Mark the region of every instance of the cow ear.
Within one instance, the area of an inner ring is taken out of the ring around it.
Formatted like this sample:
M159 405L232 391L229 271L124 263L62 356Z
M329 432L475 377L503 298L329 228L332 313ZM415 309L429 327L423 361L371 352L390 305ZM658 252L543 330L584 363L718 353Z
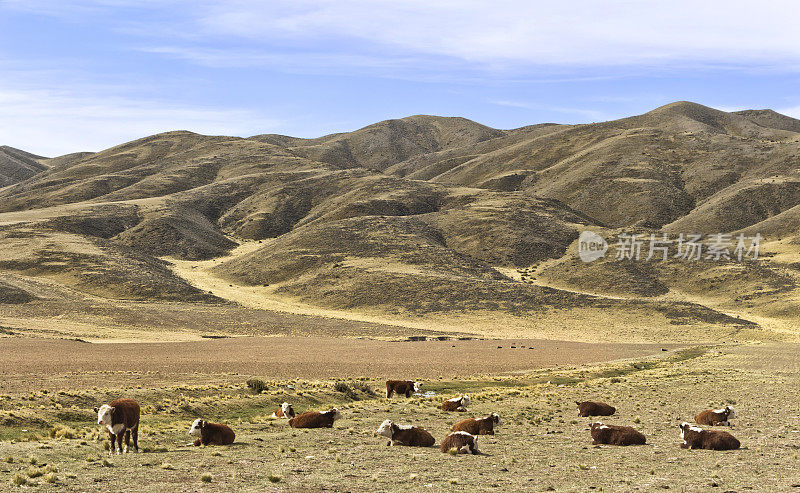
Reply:
M98 413L99 411L100 410L96 407L93 409L94 413Z
M115 407L110 407L110 413L113 415L116 409Z

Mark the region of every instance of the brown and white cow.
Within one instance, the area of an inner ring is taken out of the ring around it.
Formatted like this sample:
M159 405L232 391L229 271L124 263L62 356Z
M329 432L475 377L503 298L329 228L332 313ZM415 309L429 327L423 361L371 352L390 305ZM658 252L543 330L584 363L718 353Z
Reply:
M473 435L494 435L494 429L502 425L504 423L497 413L492 413L487 416L479 418L468 418L460 421L453 425L451 429L453 431L464 431Z
M711 409L703 411L695 416L695 421L697 424L714 426L731 426L729 420L735 418L736 416L734 409L730 406L719 409Z
M311 411L307 411L300 414L289 420L289 425L294 428L323 428L325 427L332 428L335 420L340 419L343 415L335 408L323 412Z
M579 411L578 415L582 417L599 416L611 416L616 412L616 408L605 403L593 401L584 401L582 402L576 401Z
M469 406L471 403L469 396L465 394L463 396L446 400L440 406L442 410L447 411L463 412L467 412L468 410L466 406Z
M687 422L684 422L680 425L682 442L681 448L717 450L732 450L740 448L740 441L726 431L718 430L705 430L697 426L693 426Z
M201 419L196 419L193 423L189 431L189 435L198 437L193 444L196 446L217 445L228 445L233 443L235 439L235 434L231 428L225 424L215 423L209 423Z
M399 445L423 447L430 447L435 444L435 440L433 436L423 428L409 425L398 425L387 418L380 426L377 430L376 434L390 439L388 443L389 446Z
M407 380L387 380L386 383L387 398L390 398L393 393L400 395L404 395L409 398L415 392L419 392L421 384L419 382Z
M296 414L291 404L284 402L277 410L273 412L271 417L276 418L295 418Z
M623 446L634 445L643 445L647 442L644 435L633 428L628 426L607 425L599 421L592 424L590 429L594 445L602 444Z
M448 453L451 449L455 449L460 454L473 454L475 455L480 453L477 446L478 437L470 434L464 431L456 431L449 434L442 442L440 449L442 453Z
M133 438L133 442L134 452L138 452L138 431L140 416L140 406L135 400L129 399L118 399L93 410L98 414L98 424L104 425L107 429L109 433L110 446L110 454L119 454L123 452L122 443L124 435L125 443L124 453L128 453L131 437Z

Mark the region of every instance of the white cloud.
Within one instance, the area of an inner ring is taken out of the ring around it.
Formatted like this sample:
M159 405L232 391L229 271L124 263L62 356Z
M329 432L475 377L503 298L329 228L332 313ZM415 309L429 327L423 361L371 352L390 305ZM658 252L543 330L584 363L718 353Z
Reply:
M611 65L710 62L737 64L770 64L800 60L800 12L793 1L783 0L760 2L733 0L700 2L685 0L665 2L626 0L576 0L565 2L505 0L486 1L468 0L431 2L427 0L363 0L309 1L242 0L204 6L198 14L200 33L268 41L288 40L300 43L314 43L323 40L352 41L351 49L380 49L390 57L402 52L451 57L500 69L519 63L538 65Z
M224 64L225 53L233 56L232 64L262 65L274 61L275 53L294 57L295 65L381 66L391 65L393 60L417 61L417 66L441 64L443 58L458 60L475 68L502 73L517 70L522 66L573 67L622 66L672 67L676 66L757 67L797 71L800 63L800 10L792 0L747 1L741 0L672 0L665 2L638 0L575 0L558 2L530 0L321 0L232 0L221 2L206 0L6 0L1 6L74 20L87 13L105 16L103 25L152 42L144 46L170 46L161 52L171 55L187 53L186 58L202 63ZM121 9L143 15L119 15Z
M222 109L192 105L191 107L157 101L98 96L89 98L52 90L25 90L0 87L0 134L4 144L45 156L53 156L80 151L97 151L131 140L164 131L184 129L206 134L225 135L250 135L269 132L283 126L284 122L264 117L248 109Z
M535 111L542 111L560 113L580 116L582 120L587 120L596 122L610 120L612 117L603 111L583 108L572 108L566 107L545 105L520 101L500 100L493 100L488 102L496 105L530 110Z

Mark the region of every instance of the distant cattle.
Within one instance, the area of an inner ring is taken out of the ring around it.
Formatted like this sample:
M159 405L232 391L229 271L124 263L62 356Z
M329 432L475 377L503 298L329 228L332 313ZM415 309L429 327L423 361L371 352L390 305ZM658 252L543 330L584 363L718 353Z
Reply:
M628 426L607 425L601 422L596 422L591 425L590 429L594 445L602 444L623 446L634 445L644 445L647 441L644 435L633 428Z
M695 422L698 424L714 426L730 426L729 420L736 417L734 410L731 406L727 406L720 409L711 409L703 411L695 416Z
M292 418L296 416L296 414L291 404L284 402L277 410L272 413L272 418Z
M423 447L429 447L434 445L435 441L434 437L423 428L409 425L397 425L387 418L380 426L377 430L376 434L390 439L387 445L399 445Z
M289 425L294 428L332 428L335 420L339 419L342 417L340 412L335 408L323 412L309 411L302 413L289 420Z
M726 431L718 430L705 430L697 426L693 426L686 422L684 422L680 425L682 442L681 448L717 450L732 450L740 448L740 441Z
M464 431L456 431L449 434L442 442L440 449L442 453L448 453L451 449L455 449L460 454L480 454L477 445L478 437L470 434Z
M391 397L393 393L400 395L404 395L409 398L415 392L419 392L421 384L419 382L407 380L386 380L386 386L387 398Z
M125 444L124 453L129 451L131 435L133 439L134 452L138 452L138 431L140 416L140 406L135 400L129 399L118 399L93 410L98 414L98 424L104 425L107 429L109 433L110 449L111 454L123 452L122 443L124 434Z
M468 411L467 406L471 405L471 401L468 395L463 395L463 396L446 400L441 405L441 409L445 411L466 412Z
M189 431L189 435L198 437L194 443L195 446L205 445L227 445L233 443L235 439L235 434L231 428L225 424L213 423L209 423L201 419L196 419L193 423Z
M468 418L460 421L452 426L452 431L464 431L473 435L494 435L494 429L502 425L504 423L497 413L492 413L487 416L479 418Z
M611 416L616 412L616 408L602 402L588 401L584 401L582 402L576 401L579 411L578 415L582 417L599 416Z

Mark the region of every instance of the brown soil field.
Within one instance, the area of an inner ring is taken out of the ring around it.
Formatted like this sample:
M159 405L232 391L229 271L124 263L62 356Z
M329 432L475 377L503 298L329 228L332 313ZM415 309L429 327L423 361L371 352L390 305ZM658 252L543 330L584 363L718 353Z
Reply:
M595 344L547 340L486 340L400 341L315 337L237 337L186 342L150 343L112 343L96 344L60 339L0 338L0 392L75 389L97 386L131 385L133 379L137 385L162 385L169 382L241 381L243 374L272 379L281 379L400 378L432 379L507 373L565 365L579 365L604 361L644 357L676 345L599 343Z

